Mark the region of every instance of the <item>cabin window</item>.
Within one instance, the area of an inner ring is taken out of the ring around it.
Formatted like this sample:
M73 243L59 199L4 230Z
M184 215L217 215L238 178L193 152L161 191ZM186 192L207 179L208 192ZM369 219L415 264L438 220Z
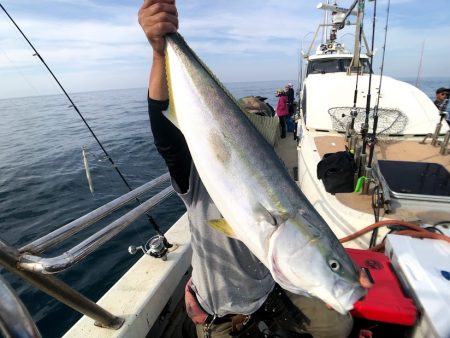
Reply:
M362 65L363 73L370 74L370 64L368 59L360 59ZM350 66L351 59L343 59L341 60L344 71L347 71L349 66Z
M308 75L311 74L321 74L338 72L342 71L339 64L339 60L337 59L333 59L335 60L318 60L309 62L308 67Z
M339 59L327 59L315 60L308 62L307 75L312 74L320 74L340 72L346 72L351 62L351 58L343 58ZM370 73L370 67L369 63L367 59L361 59L362 66L363 70L363 73Z

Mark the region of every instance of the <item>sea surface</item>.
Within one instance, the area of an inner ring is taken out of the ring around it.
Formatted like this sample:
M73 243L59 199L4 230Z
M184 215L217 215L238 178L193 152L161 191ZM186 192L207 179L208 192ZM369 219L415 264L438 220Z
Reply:
M12 246L19 248L127 192L127 189L80 118L63 95L54 95L0 100L0 238ZM146 88L71 94L71 97L131 186L135 188L166 172L164 164L154 147L147 113ZM97 301L142 254L131 256L127 251L129 245L141 245L155 233L144 216L74 267L57 275L61 279L92 300ZM11 284L27 307L44 338L60 337L80 318L78 313L48 296L7 271L0 269L0 274ZM251 95L263 95L272 106L276 107L275 90L291 82L297 87L296 81L291 80L281 81L232 83L226 85L236 98ZM153 217L163 230L167 230L186 210L178 197L173 196L150 212ZM76 235L65 243L44 255L57 256L112 221L110 217ZM420 85L422 90L433 99L436 88L443 86L448 87L449 79L422 79ZM82 155L82 146L87 147L95 193L90 192L84 170ZM413 84L415 79L402 79ZM132 209L127 206L120 214Z

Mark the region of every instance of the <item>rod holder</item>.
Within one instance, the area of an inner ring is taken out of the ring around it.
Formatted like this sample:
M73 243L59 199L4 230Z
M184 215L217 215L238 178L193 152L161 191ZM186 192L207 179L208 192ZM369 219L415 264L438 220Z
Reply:
M448 146L450 138L450 130L446 132L444 139L441 144L439 153L442 155L446 155L448 152Z
M438 140L442 126L442 124L440 121L436 126L436 128L433 134L431 141L431 145L436 146L438 145Z
M369 189L370 183L372 179L372 168L368 167L365 167L365 177L366 177L364 181L362 193L366 195L369 193Z

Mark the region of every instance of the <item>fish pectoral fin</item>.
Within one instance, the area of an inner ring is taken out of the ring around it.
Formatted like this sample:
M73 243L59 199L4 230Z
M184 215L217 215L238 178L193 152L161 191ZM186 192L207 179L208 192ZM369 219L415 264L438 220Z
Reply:
M254 210L258 216L259 221L264 221L274 226L277 226L283 223L289 218L289 214L286 213L272 212L267 209L261 204L257 204L257 205L254 209Z
M229 237L236 238L235 234L233 230L226 220L223 218L221 219L217 219L209 220L207 221L208 225L212 227L214 229L224 234Z

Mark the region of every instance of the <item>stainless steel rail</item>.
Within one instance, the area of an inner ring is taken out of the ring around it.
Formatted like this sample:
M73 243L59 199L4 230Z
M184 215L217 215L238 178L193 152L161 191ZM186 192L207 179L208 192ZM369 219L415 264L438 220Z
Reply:
M154 187L168 181L169 181L170 176L168 172L151 181L131 191L108 203L85 215L32 242L18 249L22 253L38 254L56 245L89 226L145 193Z
M152 188L169 180L169 174L167 173L144 185L118 198L66 225L26 245L19 250L12 247L0 239L0 266L4 266L8 270L54 298L81 313L95 320L95 325L108 328L117 329L124 323L124 319L113 315L78 292L57 278L48 274L60 272L72 266L84 258L113 237L152 208L174 193L172 186L167 187L135 208L64 253L55 257L46 258L34 255L44 251L62 242L136 198L147 192ZM0 312L4 313L3 306L16 306L15 312L19 313L22 306L20 301L16 302L8 292L4 291L0 280ZM11 330L9 326L3 325L3 317L0 316L0 330ZM39 335L10 335L6 334L6 337L39 337Z
M41 336L27 309L15 293L13 289L9 286L7 282L0 277L0 336L15 338L40 338Z
M113 237L150 209L174 193L171 185L157 194L134 209L124 215L106 227L96 233L66 252L58 256L49 258L25 254L21 255L18 265L21 269L38 272L45 274L51 274L60 272L72 266L84 258L100 246Z
M0 265L4 266L9 271L21 277L25 280L39 289L70 307L96 320L96 325L109 328L117 329L122 326L124 319L113 315L96 304L60 280L52 276L44 275L18 269L16 265L19 259L19 252L0 239Z

